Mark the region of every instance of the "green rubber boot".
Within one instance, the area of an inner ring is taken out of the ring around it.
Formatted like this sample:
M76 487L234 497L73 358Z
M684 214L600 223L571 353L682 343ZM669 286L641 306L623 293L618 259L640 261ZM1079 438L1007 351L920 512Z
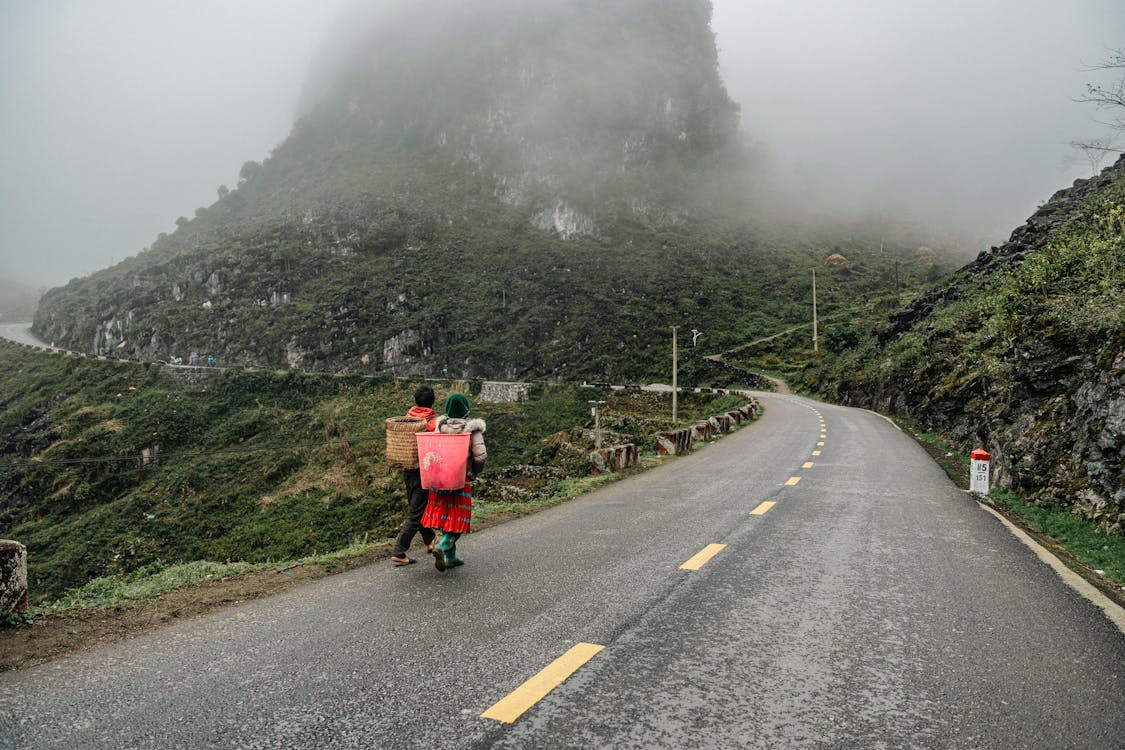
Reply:
M455 567L463 564L463 561L456 556L456 549L455 545L451 545L449 549L443 550L444 554L444 561L447 567Z
M436 543L435 547L445 553L447 557L456 545L452 535L448 532L443 534L441 540Z

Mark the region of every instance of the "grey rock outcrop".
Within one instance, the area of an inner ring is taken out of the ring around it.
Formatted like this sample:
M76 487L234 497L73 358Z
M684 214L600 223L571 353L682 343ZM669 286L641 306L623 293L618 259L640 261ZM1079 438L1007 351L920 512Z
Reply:
M1125 352L1125 304L1119 301L1117 324L1109 323L1110 338L1089 347L1056 330L1049 333L1032 325L1008 332L1002 344L994 344L992 368L971 365L975 352L960 349L958 356L967 363L959 380L932 366L897 368L891 376L878 380L859 377L840 384L837 395L843 402L903 416L945 436L963 451L984 447L993 455L993 485L1014 489L1037 503L1067 508L1113 534L1125 533ZM925 332L933 330L932 317L952 303L991 293L996 282L1046 246L1054 230L1063 227L1088 205L1105 205L1105 197L1125 179L1124 157L1093 179L1076 181L1073 187L1057 193L1005 242L958 271L946 285L925 295L894 315L879 335L879 343L888 347L909 332L928 342Z

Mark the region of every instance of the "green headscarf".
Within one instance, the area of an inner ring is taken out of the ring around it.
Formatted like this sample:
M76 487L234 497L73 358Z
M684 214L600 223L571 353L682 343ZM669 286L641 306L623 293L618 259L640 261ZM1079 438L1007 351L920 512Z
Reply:
M453 418L463 418L467 416L470 410L469 404L467 399L462 393L451 393L448 397L445 403L445 412L448 417Z

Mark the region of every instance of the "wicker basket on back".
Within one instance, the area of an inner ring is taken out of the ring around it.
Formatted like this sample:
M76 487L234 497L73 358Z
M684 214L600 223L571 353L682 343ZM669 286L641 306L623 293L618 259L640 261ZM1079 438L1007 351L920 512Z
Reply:
M388 465L402 469L417 469L419 465L416 434L426 429L427 420L419 418L401 416L385 419L386 433L386 454Z

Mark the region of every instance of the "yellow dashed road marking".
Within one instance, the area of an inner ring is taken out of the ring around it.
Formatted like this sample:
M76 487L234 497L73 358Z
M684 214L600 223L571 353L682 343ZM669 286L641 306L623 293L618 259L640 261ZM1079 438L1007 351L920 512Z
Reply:
M801 477L791 477L785 484L785 486L793 486L799 483Z
M680 566L680 570L698 570L716 555L725 548L725 544L710 544L701 551Z
M819 447L823 447L825 444L825 442L818 442L817 445Z
M482 718L493 719L503 723L511 723L565 680L605 647L589 643L579 643L524 683L511 693L481 714Z
M752 511L751 511L750 515L763 515L775 506L776 502L765 501L760 504Z
M811 462L805 462L802 467L802 468L806 469L811 468L814 466L814 462L809 461Z
M815 457L821 455L823 451L818 450L814 450L811 455Z

